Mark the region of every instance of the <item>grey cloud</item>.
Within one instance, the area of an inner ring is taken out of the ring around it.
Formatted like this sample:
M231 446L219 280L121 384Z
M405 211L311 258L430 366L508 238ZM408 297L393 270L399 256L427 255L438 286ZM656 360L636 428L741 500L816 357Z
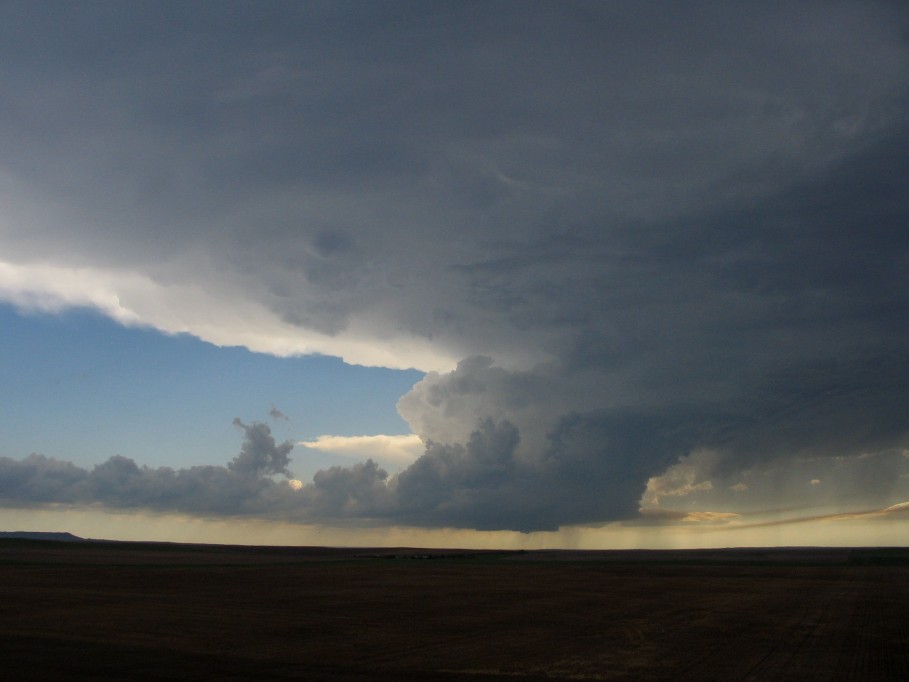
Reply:
M11 132L5 166L37 187L64 197L84 192L78 241L65 246L134 265L143 248L174 253L216 236L229 250L218 258L261 279L289 280L297 269L318 270L302 250L307 240L351 230L387 263L380 274L411 268L386 247L406 241L434 260L443 256L432 245L454 245L448 231L480 241L491 225L496 239L526 240L559 228L597 235L600 220L614 221L623 214L675 213L705 192L696 184L727 183L728 170L793 156L793 164L847 145L856 135L836 134L827 119L856 117L893 99L902 74L888 60L899 55L885 25L886 8L867 9L867 42L843 34L835 11L819 11L817 53L790 32L791 17L753 8L706 13L636 10L591 17L566 4L498 5L486 12L434 3L368 9L356 4L330 12L275 2L255 11L243 3L209 16L204 9L143 3L128 12L97 5L91 12L59 7L59 24L13 3L3 25L21 27L7 44L5 77L21 91L3 129ZM301 259L268 275L263 264L280 253ZM800 123L817 142L793 145L787 129ZM484 178L488 189L464 192L464 183ZM831 100L833 84L846 95ZM357 299L343 299L345 315ZM803 56L798 71L788 65ZM716 49L725 59L709 59Z
M0 192L11 217L0 229L4 259L136 271L163 285L191 285L212 293L228 338L237 304L342 341L352 335L395 352L413 338L462 361L451 373L431 373L398 404L402 415L429 444L425 457L394 478L373 467L330 470L299 492L315 514L393 518L413 523L529 528L626 517L651 478L698 448L722 451L723 477L787 459L857 455L907 446L906 387L909 383L909 320L907 216L909 67L906 8L889 2L725 3L594 3L580 1L536 3L222 3L215 13L200 3L58 4L5 3L0 10L0 74L10 94L0 105ZM160 474L160 482L209 490L288 471L288 452L251 445L227 467ZM103 475L137 478L122 462Z
M299 490L301 494L300 510L303 515L310 518L329 519L358 518L365 520L390 515L394 510L394 501L386 484L388 474L371 460L348 467L335 466L315 473L312 483Z
M268 413L271 418L276 421L288 421L289 417L276 407L277 406L272 405Z
M399 401L398 410L414 431L429 440L441 443L465 442L483 419L498 421L507 417L526 431L547 406L541 404L554 390L554 382L547 381L546 377L530 371L510 371L495 366L491 357L473 356L460 361L454 371L446 374L430 373Z
M892 477L885 457L862 459L863 455L909 445L902 395L908 378L901 363L890 358L848 358L843 354L839 361L797 361L750 383L753 369L742 356L738 377L727 364L725 383L714 392L680 392L668 382L655 398L642 393L626 395L599 368L587 366L581 379L566 371L509 372L480 357L464 361L450 375L429 375L400 401L399 409L419 433L438 438L449 445L429 444L426 455L398 477L402 500L425 500L429 490L435 503L444 502L448 521L457 525L503 524L510 528L554 528L560 525L634 517L646 484L688 453L709 448L724 455L711 461L708 473L689 484L718 479L722 491L766 468L779 474L759 495L753 491L745 495L714 493L706 499L742 506L749 499L765 504L774 493L777 505L804 503L803 488L815 476L841 481L827 486L828 502L839 495L857 504L862 496L870 503L890 504L901 500L884 495L887 485L845 485L846 475L820 476L837 462L864 462L868 473L877 471L884 481ZM506 425L510 420L534 436L500 449L510 472L502 482L502 466L487 465L482 475L484 500L459 473L459 467L472 467L484 462L457 442L474 442L471 428L485 411ZM423 522L446 516L428 502L419 508ZM606 407L589 412L578 408L595 400ZM798 476L810 461L819 473ZM802 483L783 484L788 475Z
M87 472L71 463L37 454L32 454L20 461L13 460L9 458L0 458L0 498L28 505L52 502L68 502L73 500L66 492L86 478Z
M245 431L245 438L240 452L228 465L229 470L238 474L259 475L283 474L289 476L287 467L290 462L289 454L293 448L293 444L288 441L282 444L276 444L267 425L262 423L244 424L239 418L235 418L233 423Z
M317 472L312 481L297 489L270 476L285 466L290 443L276 444L267 425L261 423L243 424L244 438L240 453L227 467L204 466L181 469L143 467L127 457L115 456L89 470L61 461L34 454L20 461L0 457L0 501L11 505L100 504L113 508L165 510L204 515L279 515L298 521L336 521L347 519L362 523L377 520L408 525L530 530L555 529L562 524L595 521L606 517L627 518L634 514L636 495L623 492L643 478L639 464L634 463L641 447L601 415L577 415L563 421L537 462L515 456L520 436L514 424L486 420L477 426L465 445L428 443L424 456L393 478L371 460L348 467L335 467Z
M658 424L601 413L563 415L544 440L519 451L520 433L511 422L484 420L470 436L465 445L428 443L425 454L389 483L399 502L395 520L409 524L521 530L555 530L565 525L631 518L638 513L637 503L648 477L661 471L669 448L661 447Z
M532 501L519 499L515 489L526 474L513 456L519 437L516 428L508 422L497 424L488 419L473 433L465 446L428 443L426 453L407 469L396 477L395 491L405 517L419 525L447 525L483 528L516 526L515 506L534 506Z
M556 530L561 526L636 519L643 503L646 520L687 518L694 513L700 520L726 510L765 512L782 504L804 508L828 508L839 503L853 508L901 504L909 495L909 458L904 449L857 456L764 458L743 469L725 467L725 453L702 451L669 459L669 453L688 451L670 436L666 422L621 414L591 413L562 416L539 450L519 454L520 433L509 421L483 420L463 445L427 442L425 454L398 475L390 476L373 461L322 470L302 486L272 479L266 466L204 466L179 469L146 467L119 455L89 470L36 454L19 461L0 457L0 502L24 507L48 504L103 505L111 508L181 512L206 516L250 515L304 522L391 523L401 525L525 531ZM290 444L276 445L266 424L248 424L241 452L231 464L253 451L284 452Z
M71 463L35 454L18 461L0 457L0 502L27 506L54 503L81 505L100 504L113 508L144 509L185 512L204 515L273 514L291 506L293 492L287 484L274 481L268 474L279 473L288 463L289 443L276 444L266 424L243 425L245 436L241 452L227 467L201 466L175 470L168 467L153 468L139 465L130 458L117 455L87 471Z
M724 462L726 453L715 451L699 451L680 459L662 475L651 480L641 502L644 508L683 514L693 510L738 511L744 514L775 512L788 507L788 511L818 509L828 511L837 508L852 511L884 508L909 501L909 457L906 450L883 450L852 456L794 456L756 461L746 468L729 469Z

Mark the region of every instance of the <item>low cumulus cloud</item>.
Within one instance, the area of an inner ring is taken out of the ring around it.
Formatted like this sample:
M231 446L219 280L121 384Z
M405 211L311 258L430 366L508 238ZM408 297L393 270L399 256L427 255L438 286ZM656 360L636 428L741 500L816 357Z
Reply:
M646 451L654 445L642 425L629 431L625 420L593 414L564 417L547 439L544 451L521 455L519 430L508 421L484 420L463 445L426 442L424 453L400 472L391 475L373 459L318 471L308 483L293 478L289 470L292 442L276 443L267 423L234 421L244 434L240 452L224 466L199 466L181 469L147 467L119 454L90 469L35 453L21 460L0 457L0 504L5 506L102 505L109 508L184 512L205 516L251 515L303 522L385 523L408 526L532 531L621 519L639 519L645 523L723 523L739 519L739 512L763 513L780 500L798 501L801 508L827 508L838 505L878 504L860 514L899 518L909 494L909 456L902 450L860 456L776 461L732 474L722 470L720 456L712 452L696 452L647 480L646 473L659 471Z
M261 423L245 424L238 418L234 418L233 424L245 431L245 438L241 451L227 466L230 471L243 475L251 475L256 476L282 474L290 477L287 467L290 462L289 454L293 448L292 443L286 442L280 445L275 445L270 429L267 425Z
M245 433L240 453L225 466L198 466L180 469L142 467L130 458L117 455L90 469L83 469L71 463L35 454L20 460L0 457L0 503L9 506L25 506L46 504L97 505L120 509L146 509L208 515L272 514L290 509L295 501L290 494L294 490L286 482L273 480L272 475L284 475L292 443L276 443L267 425L255 422L247 425L235 419L235 424Z
M424 454L399 474L391 476L371 458L348 467L337 466L318 471L310 483L296 481L288 470L292 442L276 443L267 423L233 421L245 433L240 452L225 466L201 466L181 469L142 467L130 458L117 455L87 471L71 463L35 454L18 461L0 457L0 502L7 505L100 504L114 508L153 509L217 515L256 514L266 516L280 515L302 521L358 520L364 522L379 520L406 525L530 530L557 528L560 522L581 522L629 512L608 493L636 476L620 464L588 451L601 426L579 417L564 423L540 461L532 463L516 458L519 435L513 424L488 420L479 425L465 445L426 443ZM604 496L595 499L585 494L588 476L596 476ZM575 503L567 506L561 497L573 491L579 493ZM621 473L614 482L608 479L612 469Z
M898 2L846 2L797 4L500 3L479 12L466 3L256 4L145 3L44 8L24 2L0 7L0 72L11 98L0 110L0 201L0 298L24 308L50 310L89 305L114 319L278 355L320 352L362 364L418 368L429 372L398 405L425 449L408 467L390 475L378 458L321 472L297 489L270 478L288 474L289 449L269 449L264 427L239 423L249 445L227 467L150 470L117 458L90 472L47 459L3 460L7 494L21 500L91 499L109 503L183 504L228 509L302 508L304 515L482 528L538 529L633 517L644 495L660 505L701 499L736 506L813 497L863 497L846 472L878 485L904 480L900 450L909 446L909 307L906 179L909 175L909 14ZM865 489L864 500L902 495L894 486Z

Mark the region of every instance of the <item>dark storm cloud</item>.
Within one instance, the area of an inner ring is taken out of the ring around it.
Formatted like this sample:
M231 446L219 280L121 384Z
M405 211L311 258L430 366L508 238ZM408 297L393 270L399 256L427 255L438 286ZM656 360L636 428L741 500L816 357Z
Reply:
M586 523L634 516L646 477L661 470L654 462L649 426L598 414L564 416L550 435L537 459L522 458L517 452L519 433L515 426L506 421L496 424L488 420L472 433L465 446L428 443L425 455L391 481L399 506L396 521L410 524L520 530L556 530L560 525Z
M98 3L93 5L6 3L0 9L0 74L7 93L0 103L0 193L7 211L0 227L0 295L26 306L44 298L96 305L116 317L273 353L316 352L340 354L350 361L434 370L398 406L427 445L426 455L396 477L372 465L324 471L294 499L317 516L376 517L417 524L533 529L633 515L647 483L690 452L711 450L717 481L771 463L860 455L908 447L905 386L909 386L908 186L909 15L898 3L600 3L579 1L536 3ZM170 486L204 479L207 491L287 471L289 453L254 451L223 468L160 476ZM121 461L104 474L127 483L135 478Z

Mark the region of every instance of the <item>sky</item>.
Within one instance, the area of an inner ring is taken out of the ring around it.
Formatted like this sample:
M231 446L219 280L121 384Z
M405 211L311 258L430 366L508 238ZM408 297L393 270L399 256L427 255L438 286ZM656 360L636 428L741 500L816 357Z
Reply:
M909 521L909 8L899 2L439 2L13 2L0 3L0 528L65 531L89 537L240 543L510 547L656 547L905 544Z

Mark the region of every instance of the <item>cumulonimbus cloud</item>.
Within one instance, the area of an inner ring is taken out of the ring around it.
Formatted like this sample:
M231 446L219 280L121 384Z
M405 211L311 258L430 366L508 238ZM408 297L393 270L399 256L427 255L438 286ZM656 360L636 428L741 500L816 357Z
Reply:
M13 103L0 109L0 259L0 299L31 310L91 306L118 320L281 356L317 352L363 364L421 368L429 373L398 406L426 450L407 469L391 475L374 461L323 471L293 499L315 514L403 519L416 524L532 529L634 516L647 487L692 452L715 451L713 495L758 490L740 475L764 467L890 451L908 446L909 299L906 284L909 58L906 9L884 2L801 3L797 8L573 4L499 5L480 15L461 4L398 8L394 2L369 7L276 3L239 12L183 3L66 9L66 22L26 3L0 7L0 74ZM7 471L30 481L36 501L73 475L99 486L154 481L154 489L233 490L254 509L262 497L287 493L260 470L216 469L153 474L119 459L96 475L34 458ZM104 52L84 51L82 44L105 44Z

